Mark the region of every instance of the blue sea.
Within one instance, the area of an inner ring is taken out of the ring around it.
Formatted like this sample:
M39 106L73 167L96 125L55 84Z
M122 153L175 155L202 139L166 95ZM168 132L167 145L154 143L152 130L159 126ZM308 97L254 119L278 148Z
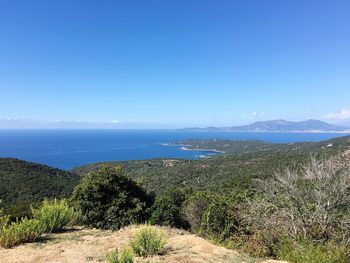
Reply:
M78 166L95 162L118 160L130 160L156 158L175 158L196 159L201 156L213 154L213 152L192 150L184 151L178 146L166 146L165 143L174 143L180 140L197 138L206 139L221 138L219 139L245 140L249 139L260 140L277 143L300 142L311 142L325 140L345 135L346 134L326 133L248 133L226 132L185 131L171 130L0 130L0 157L12 157L20 159L49 165L55 167L68 170Z

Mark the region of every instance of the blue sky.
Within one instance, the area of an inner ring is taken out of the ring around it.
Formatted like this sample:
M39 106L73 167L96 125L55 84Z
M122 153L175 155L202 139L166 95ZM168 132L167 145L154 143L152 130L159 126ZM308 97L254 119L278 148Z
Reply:
M350 123L350 1L296 0L292 1L210 0L107 1L23 0L0 0L0 118L19 118L41 120L119 121L123 123L146 123L160 126L217 125L245 124L256 120L275 119L302 120L310 118L322 119L335 123Z

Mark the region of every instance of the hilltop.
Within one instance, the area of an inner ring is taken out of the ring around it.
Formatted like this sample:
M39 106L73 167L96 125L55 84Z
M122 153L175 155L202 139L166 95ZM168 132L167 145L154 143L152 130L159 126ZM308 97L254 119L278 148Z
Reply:
M50 234L37 243L22 245L10 250L0 248L0 262L5 263L44 263L49 262L54 263L69 262L73 263L90 262L106 262L106 257L107 253L117 248L119 249L128 244L138 226L127 227L116 232L104 230L75 228L64 233L56 234ZM166 246L166 254L152 257L146 260L140 259L136 262L141 262L158 263L162 262L175 263L249 263L257 262L266 263L283 263L283 261L267 260L269 261L257 260L240 254L236 251L217 246L202 238L183 230L164 227L157 227L166 232L168 239Z

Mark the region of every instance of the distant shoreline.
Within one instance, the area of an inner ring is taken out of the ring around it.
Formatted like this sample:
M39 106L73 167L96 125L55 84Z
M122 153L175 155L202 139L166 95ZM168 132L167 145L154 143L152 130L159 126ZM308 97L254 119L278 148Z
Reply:
M183 144L175 144L167 143L163 143L160 145L166 146L170 146L179 147L181 150L186 151L200 151L213 152L219 154L223 154L227 152L215 149L211 149L197 148L190 148L194 146L193 145ZM208 155L204 155L202 156L209 157Z
M350 130L338 131L326 131L320 130L300 131L237 131L233 130L217 129L218 130L212 129L208 129L202 128L204 129L181 129L178 131L186 131L205 132L228 132L247 133L312 133L321 134L326 133L345 134L350 134Z

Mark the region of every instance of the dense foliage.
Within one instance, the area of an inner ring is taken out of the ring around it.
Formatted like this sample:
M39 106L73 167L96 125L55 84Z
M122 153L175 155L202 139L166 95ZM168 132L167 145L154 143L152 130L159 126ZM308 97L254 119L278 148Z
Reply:
M306 163L310 154L321 156L330 156L350 147L350 137L347 136L322 142L308 143L276 144L256 142L250 143L246 141L226 141L214 140L216 141L196 140L191 142L202 148L228 148L232 147L234 153L226 154L220 154L207 159L195 160L165 159L141 160L118 162L97 163L75 168L73 171L81 175L98 169L106 165L121 165L126 173L134 180L141 184L147 191L161 194L172 188L177 188L190 187L194 190L207 190L215 192L228 193L244 190L254 190L253 180L258 179L269 179L277 169L285 168L296 163L301 164ZM247 151L240 152L236 152L237 148L244 149L244 145L248 145ZM256 149L251 151L248 149Z
M139 222L145 220L147 208L152 204L152 199L142 187L125 175L120 166L112 167L106 166L99 170L86 175L75 189L72 196L72 202L76 208L80 211L82 222L86 225L106 229L118 229L133 222Z
M30 215L30 207L33 202L39 202L45 199L69 197L72 192L74 187L78 184L80 177L74 173L60 170L48 166L19 160L10 158L0 158L0 198L4 207L5 213L10 214L12 218L26 216Z
M186 191L179 189L170 189L162 195L157 196L154 203L150 209L151 213L149 220L150 224L165 225L180 228L184 228L186 229L190 227L187 221L182 215L182 208L183 204L187 198L191 191Z

